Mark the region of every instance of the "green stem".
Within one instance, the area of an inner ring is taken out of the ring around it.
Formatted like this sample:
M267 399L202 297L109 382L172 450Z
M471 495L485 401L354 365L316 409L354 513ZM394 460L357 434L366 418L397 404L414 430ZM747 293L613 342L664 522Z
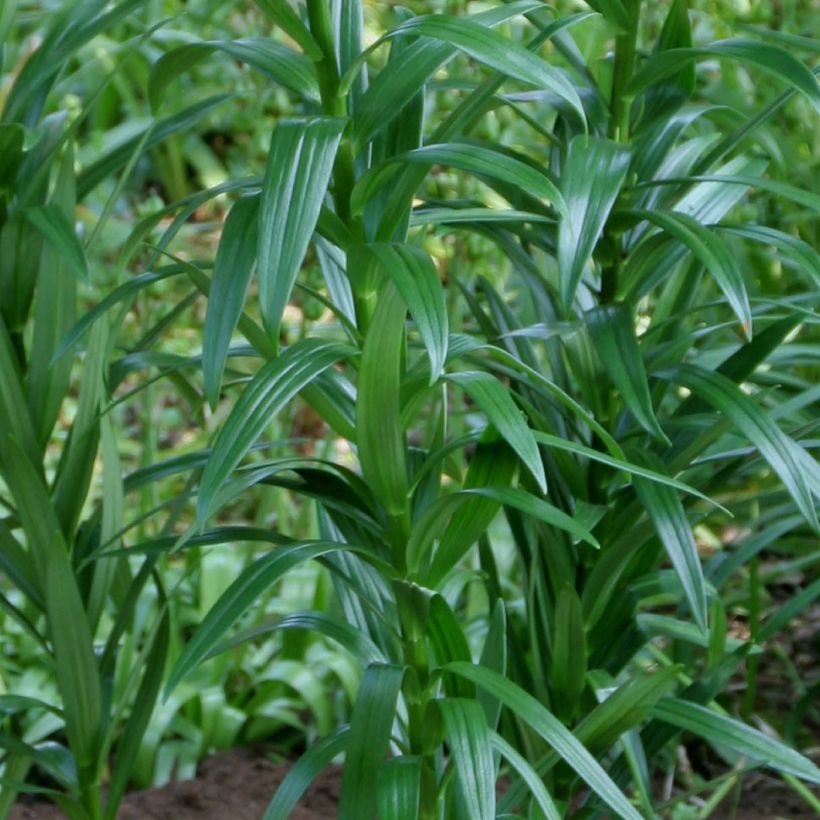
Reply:
M629 120L632 99L625 95L634 73L638 24L640 15L641 0L626 0L625 6L630 22L628 30L617 35L615 45L615 60L613 69L612 90L610 101L610 137L621 142L627 142L629 138Z

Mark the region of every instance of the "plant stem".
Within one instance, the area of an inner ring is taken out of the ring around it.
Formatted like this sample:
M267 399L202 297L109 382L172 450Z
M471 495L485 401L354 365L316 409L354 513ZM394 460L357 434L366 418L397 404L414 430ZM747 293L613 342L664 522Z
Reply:
M629 18L629 29L616 36L611 98L610 99L610 123L609 132L611 138L624 143L629 141L629 124L631 104L631 98L626 96L626 90L631 82L635 67L637 32L640 14L641 0L625 0L624 4Z

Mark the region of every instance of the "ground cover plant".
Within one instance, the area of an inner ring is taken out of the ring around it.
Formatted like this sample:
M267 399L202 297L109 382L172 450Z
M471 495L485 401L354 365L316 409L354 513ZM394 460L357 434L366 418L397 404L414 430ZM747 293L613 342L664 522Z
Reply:
M782 740L755 709L761 646L818 598L816 415L816 194L779 178L772 122L790 109L816 118L820 89L796 51L817 52L805 38L755 30L746 39L701 37L686 3L592 2L589 10L556 10L528 0L432 13L310 0L304 6L261 0L256 11L240 10L261 34L227 39L202 4L190 17L219 35L199 38L138 3L80 3L56 15L42 46L17 73L4 102L1 382L5 429L0 451L5 616L15 631L44 649L57 686L54 701L11 692L2 697L5 810L20 790L46 790L74 817L114 816L126 784L240 739L262 739L288 725L303 737L300 701L310 709L312 741L266 809L267 818L288 817L317 771L342 756L339 817L664 816L692 805L689 793L659 799L654 774L673 771L683 738L700 737L722 768L698 810L705 816L751 768L768 765L815 810L820 773L799 730ZM118 60L132 60L154 117L76 173L72 145L113 85L123 104L134 96L127 71L107 73L80 114L43 116L50 92L84 88L82 63L68 58L108 31ZM193 143L200 192L184 170L185 139L199 121L236 102L213 64L278 94L261 175L225 174L199 135ZM164 203L132 224L109 259L96 249L141 164L151 157L162 175ZM190 421L197 447L163 459L155 403L160 384ZM259 647L248 699L229 700L228 660L247 645ZM141 414L138 468L124 476L117 427L132 406ZM191 231L191 217L218 202L230 206L215 253ZM94 309L77 316L77 283L88 275L90 257L111 273ZM164 347L182 324L200 335L195 306L206 306L200 353ZM277 597L291 578L311 578L298 610L285 612ZM717 76L764 82L766 101L707 82ZM78 238L72 218L79 197L96 210L91 236ZM799 589L784 601L767 600L767 587L799 576ZM85 349L79 399L71 396L73 356ZM801 683L798 713L811 716L816 685ZM326 694L340 683L353 705L348 710ZM725 696L739 674L747 686L742 699ZM64 402L75 413L71 424L57 418ZM729 628L740 611L749 634ZM33 763L46 779L25 781ZM159 735L178 735L158 753ZM18 24L11 9L0 33Z

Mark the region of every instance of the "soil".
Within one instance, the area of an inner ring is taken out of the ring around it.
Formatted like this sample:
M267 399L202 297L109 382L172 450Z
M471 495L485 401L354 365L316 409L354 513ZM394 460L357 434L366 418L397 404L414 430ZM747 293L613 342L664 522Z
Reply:
M170 783L160 788L130 793L124 798L117 820L261 820L274 792L288 771L288 765L274 764L252 749L236 749L210 757L201 764L196 779ZM326 820L337 816L336 809L341 782L341 768L331 767L317 777L296 810L291 814L291 820ZM20 800L9 816L9 820L61 820L66 816L52 805L32 800Z

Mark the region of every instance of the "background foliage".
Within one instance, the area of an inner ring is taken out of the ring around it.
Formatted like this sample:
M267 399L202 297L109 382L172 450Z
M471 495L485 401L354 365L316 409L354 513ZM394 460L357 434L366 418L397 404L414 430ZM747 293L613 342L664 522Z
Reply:
M404 26L357 64L355 4L311 4L292 20L284 3L143 2L3 5L0 147L0 347L2 614L3 812L21 791L45 791L75 817L114 816L123 789L162 783L216 749L264 740L279 755L329 760L346 750L341 816L412 816L493 817L499 760L513 786L498 811L602 814L602 801L623 816L708 809L755 764L769 763L816 809L812 756L818 672L777 651L777 634L814 606L818 593L816 423L817 99L810 11L799 4L643 4L535 4L363 4L363 45ZM693 734L704 738L727 773L710 782L681 775L676 792L659 799L651 773L675 773ZM761 670L790 685L794 719L757 687ZM280 817L303 784L298 770L269 813Z

